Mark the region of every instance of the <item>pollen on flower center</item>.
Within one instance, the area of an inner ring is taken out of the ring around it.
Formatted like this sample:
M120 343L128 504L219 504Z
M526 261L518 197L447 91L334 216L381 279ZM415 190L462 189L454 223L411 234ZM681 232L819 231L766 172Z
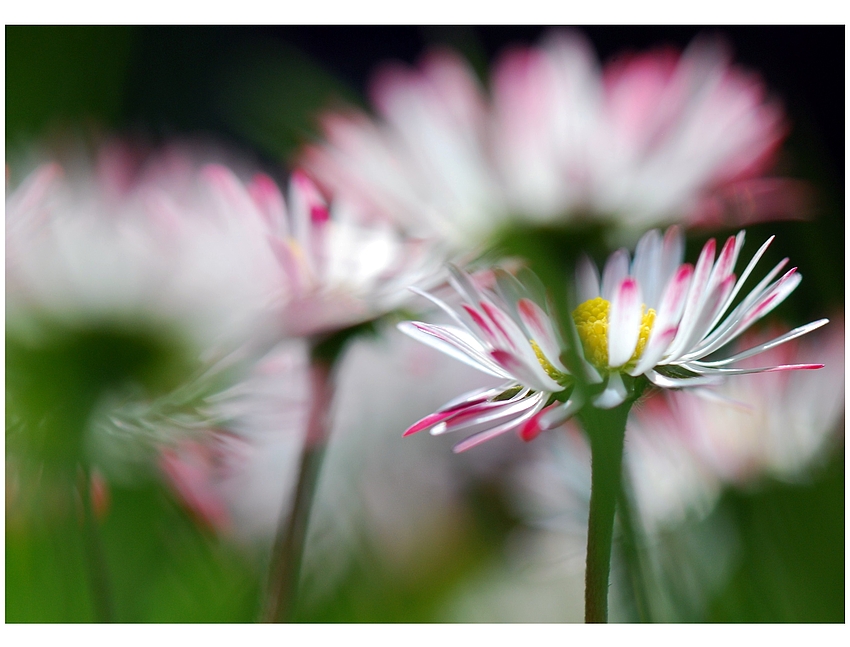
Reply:
M608 371L608 318L610 306L610 302L600 297L596 297L581 304L574 310L572 314L586 358L593 366L604 371ZM632 364L640 358L644 350L654 323L656 312L652 309L648 309L643 305L639 337L634 353L627 364Z
M557 382L561 383L566 376L553 365L545 355L535 340L529 340L538 361L548 376Z

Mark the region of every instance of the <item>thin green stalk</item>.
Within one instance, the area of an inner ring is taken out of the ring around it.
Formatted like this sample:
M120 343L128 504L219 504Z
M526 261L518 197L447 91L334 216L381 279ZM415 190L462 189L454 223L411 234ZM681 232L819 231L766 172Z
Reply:
M332 363L313 354L310 371L311 397L306 434L294 499L291 506L284 504L273 548L262 618L263 622L291 622L296 608L296 598L310 513L330 431L329 411L333 393L332 372Z
M646 571L643 560L641 539L632 517L632 499L629 495L628 479L625 473L620 490L618 516L622 533L622 544L625 555L627 574L634 598L638 616L640 622L652 622L651 609L647 587Z
M588 523L588 536L585 587L585 623L605 623L608 618L608 592L614 520L622 470L622 458L626 421L631 404L627 402L609 411L586 406L580 417L582 424L590 440L592 461L590 509Z
M94 609L97 622L109 623L114 621L114 612L110 584L104 550L100 535L99 524L94 511L92 488L92 476L87 470L81 474L81 493L84 518L84 541L86 562Z

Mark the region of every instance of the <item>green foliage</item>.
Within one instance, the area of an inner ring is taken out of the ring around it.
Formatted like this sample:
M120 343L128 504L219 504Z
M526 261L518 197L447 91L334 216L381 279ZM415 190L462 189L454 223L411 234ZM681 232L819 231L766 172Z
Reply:
M289 160L299 147L319 135L318 119L321 112L344 104L357 105L361 102L353 91L297 50L272 42L252 43L234 52L222 68L216 100L224 120L231 128L265 153Z
M41 134L52 125L69 125L90 120L110 124L119 118L124 90L124 76L131 47L131 28L98 26L6 26L6 128L7 146Z
M6 360L7 448L17 449L51 465L61 465L75 469L78 462L84 460L84 436L93 408L107 390L119 388L128 383L137 384L153 395L168 392L190 373L188 355L166 334L162 336L107 325L75 330L52 328L30 340L6 333Z
M121 622L248 622L254 619L260 580L258 569L248 553L198 527L159 486L142 485L134 488L111 488L109 511L99 525L107 573L115 609L115 620ZM6 622L90 622L94 620L82 539L82 522L72 509L48 518L39 510L40 518L23 523L9 523L7 510L6 555Z
M729 492L722 504L732 511L740 535L742 548L738 564L731 579L714 600L706 620L714 622L845 622L845 539L844 462L843 449L810 485L770 484L760 491L752 493Z

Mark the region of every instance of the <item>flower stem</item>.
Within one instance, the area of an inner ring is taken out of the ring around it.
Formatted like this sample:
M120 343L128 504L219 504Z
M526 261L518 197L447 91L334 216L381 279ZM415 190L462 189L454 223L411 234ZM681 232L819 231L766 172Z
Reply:
M634 597L636 610L640 622L652 622L651 608L647 588L647 575L642 552L642 539L632 517L632 498L629 493L627 475L624 473L619 500L619 514L620 528L622 532L622 543L628 576Z
M291 622L295 611L297 591L310 513L330 429L329 409L333 394L332 363L314 353L311 359L310 375L311 395L306 434L294 499L290 507L284 503L273 548L262 620L266 622Z
M85 470L80 476L82 503L84 517L83 526L86 561L96 621L105 623L114 622L114 612L107 568L104 551L100 535L99 526L94 509L92 479L91 473Z
M620 488L623 446L626 422L631 403L627 402L611 410L604 410L588 407L581 413L581 421L590 441L592 461L590 510L589 514L585 590L585 623L605 623L608 617L608 591L614 521L617 497Z

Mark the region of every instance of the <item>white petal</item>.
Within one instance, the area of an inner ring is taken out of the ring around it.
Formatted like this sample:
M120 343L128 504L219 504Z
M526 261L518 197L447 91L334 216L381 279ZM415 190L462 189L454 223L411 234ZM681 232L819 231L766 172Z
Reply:
M594 406L603 409L610 409L616 407L624 401L627 395L627 391L619 373L615 372L609 376L608 383L605 390L593 399Z
M611 303L609 314L608 329L608 362L610 367L619 367L629 361L635 350L639 339L641 318L641 307L642 303L640 289L636 281L631 278L626 278L621 283Z
M822 319L797 328L768 342L764 343L725 359L709 362L700 362L700 365L711 367L721 367L756 355L813 331L829 322L829 319Z
M558 343L556 334L549 317L539 306L529 299L522 299L517 303L519 315L524 325L547 359L555 368L562 372L568 372L560 360L561 350Z
M414 287L407 288L412 292L427 299L436 305L445 312L457 323L464 329L468 329L466 323L462 321L457 312L440 299L429 293Z
M674 274L684 259L684 237L679 227L674 225L668 228L665 234L663 241L660 262L661 272L659 278L662 284L666 284Z
M603 274L601 293L602 298L609 301L613 299L615 293L621 283L629 275L629 256L628 251L624 249L619 249L611 255L606 263Z
M645 373L646 377L655 385L661 388L682 388L704 386L718 385L723 382L723 378L716 375L703 375L686 378L671 378L650 370Z
M502 434L515 428L536 414L542 407L545 401L542 393L538 393L533 398L539 398L529 410L520 416L514 419L492 429L474 435L457 444L452 451L455 453L460 453L476 446L492 438Z
M563 390L565 387L557 383L548 376L535 358L534 363L525 363L519 357L505 350L497 349L490 352L491 358L505 371L522 384L537 390L553 393Z
M483 372L506 379L512 377L485 355L486 351L474 337L465 331L449 326L434 326L420 322L402 322L396 327L402 332Z
M578 262L576 273L577 299L579 304L589 300L600 296L600 279L598 270L595 264L586 254L582 254Z
M657 307L664 285L660 283L660 273L661 269L660 260L662 245L662 239L659 230L651 230L644 235L637 244L632 265L631 275L636 279L641 288L647 306L653 308Z
M539 422L539 426L542 431L546 431L555 428L570 418L581 409L584 404L584 397L576 390L572 396L561 406L554 407L550 410L542 414Z
M629 375L636 376L644 373L651 368L655 366L664 355L669 345L675 337L677 330L674 326L652 335L648 342L640 359L633 370L629 371Z

